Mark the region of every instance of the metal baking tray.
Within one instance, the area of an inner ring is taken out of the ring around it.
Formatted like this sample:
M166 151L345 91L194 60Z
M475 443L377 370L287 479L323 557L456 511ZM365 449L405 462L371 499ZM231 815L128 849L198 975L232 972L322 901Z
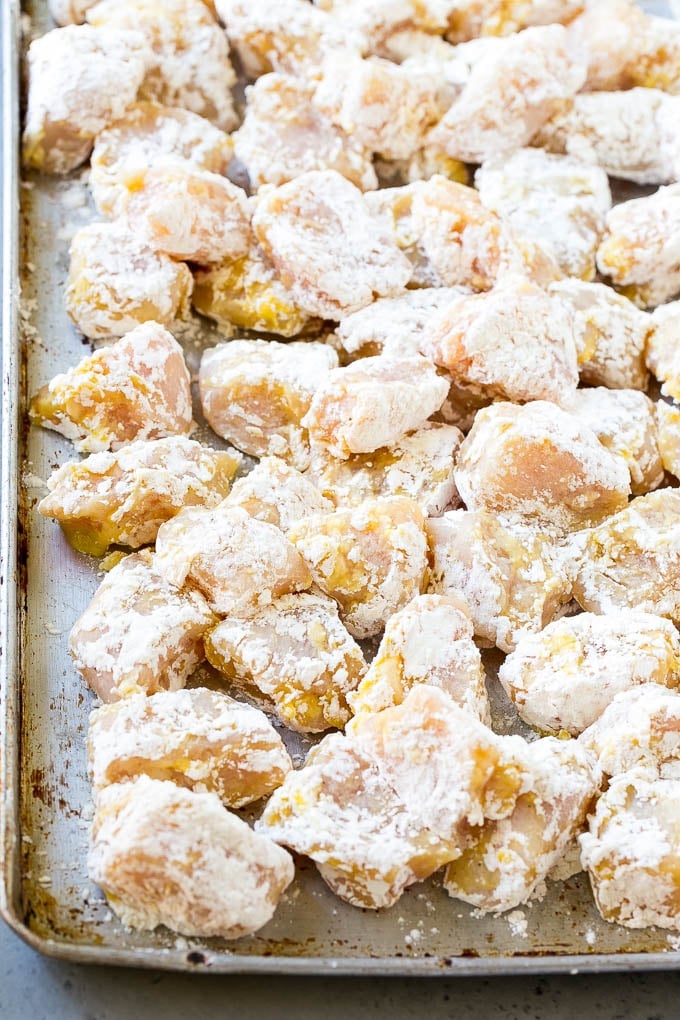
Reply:
M87 351L65 314L63 303L69 236L92 217L83 173L65 180L31 177L21 182L18 169L20 36L27 15L36 33L50 27L45 3L35 0L21 13L18 0L6 0L2 6L4 161L3 165L1 558L0 569L0 635L1 787L0 914L19 935L42 953L75 961L227 973L370 974L429 975L599 971L680 967L680 941L660 930L630 931L600 920L584 874L548 883L544 899L501 918L477 917L471 908L446 896L437 878L410 888L394 908L376 913L353 908L331 895L311 863L300 860L296 877L272 921L254 937L236 941L185 939L163 930L149 933L125 931L87 876L85 858L92 809L84 747L88 713L93 699L74 670L66 650L66 635L99 583L96 562L73 552L53 523L45 521L34 511L44 478L73 453L62 437L26 426L26 397L56 372L77 361ZM184 346L194 367L200 347L199 333L190 330ZM517 726L499 701L500 724L507 730Z

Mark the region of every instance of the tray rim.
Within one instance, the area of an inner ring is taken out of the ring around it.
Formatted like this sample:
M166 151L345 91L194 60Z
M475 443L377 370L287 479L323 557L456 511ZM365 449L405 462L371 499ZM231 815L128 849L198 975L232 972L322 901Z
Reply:
M505 976L671 970L680 969L680 952L521 955L465 957L461 956L405 957L338 956L310 957L275 955L246 956L222 951L150 948L121 950L86 942L82 944L41 936L29 928L21 914L20 752L21 712L20 686L23 615L18 556L20 545L19 505L23 408L21 388L20 285L20 90L21 0L5 0L0 6L0 38L2 42L2 267L1 320L2 407L0 419L0 722L2 734L0 746L0 917L27 945L46 956L72 962L215 974L263 974L329 976Z

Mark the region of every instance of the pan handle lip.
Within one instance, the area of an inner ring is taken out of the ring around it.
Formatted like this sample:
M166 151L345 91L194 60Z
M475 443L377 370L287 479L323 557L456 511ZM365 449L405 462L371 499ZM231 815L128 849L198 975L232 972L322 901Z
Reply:
M9 920L11 905L19 903L20 889L19 860L19 723L20 697L18 687L19 667L20 625L17 549L18 535L20 377L19 303L20 295L19 272L20 223L19 212L19 136L20 132L19 91L20 0L7 0L1 5L2 75L2 260L0 268L2 279L1 335L2 401L0 432L0 490L2 497L0 513L0 727L4 735L0 757L0 913Z

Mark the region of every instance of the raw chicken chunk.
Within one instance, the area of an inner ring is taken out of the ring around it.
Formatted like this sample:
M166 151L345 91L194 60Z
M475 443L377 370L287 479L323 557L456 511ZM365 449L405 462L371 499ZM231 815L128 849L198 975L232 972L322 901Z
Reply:
M461 447L455 472L456 485L467 509L518 515L537 524L568 531L595 524L626 505L630 489L628 467L599 442L594 432L573 415L546 401L535 401L523 406L507 403L495 404L478 412L474 425Z
M324 880L335 894L352 905L375 910L393 905L408 886L429 876L456 853L456 847L439 838L426 828L415 826L406 807L381 773L379 765L372 756L342 734L327 735L310 753L303 768L290 773L282 786L270 799L261 818L256 824L256 831L311 857Z
M352 48L360 43L360 38L349 36L334 19L304 0L279 0L274 4L269 0L215 0L215 7L220 18L225 25L230 44L238 56L246 78L253 80L264 74L273 71L306 77L314 75L327 52L345 47Z
M448 4L450 11L447 37L456 43L481 36L507 36L531 26L547 25L556 22L567 23L583 9L583 0L455 0Z
M574 321L569 309L538 286L520 277L503 279L491 292L458 297L429 323L429 328L420 345L423 353L448 372L455 382L476 387L487 396L514 401L547 400L563 402L577 389L578 375Z
M181 689L204 657L203 634L216 621L204 598L196 591L181 591L167 581L159 571L149 550L127 556L106 575L89 606L75 624L69 637L69 648L76 667L101 700L108 703L136 693L153 694L160 691Z
M325 116L364 149L388 159L408 159L422 146L428 129L433 126L444 112L439 95L440 83L437 75L417 72L412 68L403 68L393 62L376 57L362 59L359 54L340 53L327 56L321 68L321 78L314 95L314 103Z
M70 26L49 32L31 43L28 52L28 101L23 139L23 161L25 165L47 173L66 174L88 158L96 136L111 121L121 116L134 101L153 57L141 33L126 31L100 31L87 26Z
M295 524L288 535L308 564L315 584L339 604L341 617L350 633L357 638L366 638L380 633L390 616L423 590L427 572L427 546L422 512L414 501L403 497L368 500L354 508L310 516Z
M134 104L118 119L112 122L97 135L92 153L89 183L96 206L104 216L118 216L124 207L126 198L137 189L139 176L147 169L167 160L184 162L191 168L223 175L232 159L232 144L230 138L212 123L188 110L166 107L154 102L141 101Z
M168 106L183 107L208 119L225 131L233 130L237 122L231 90L237 79L229 58L229 45L224 33L205 4L197 0L102 0L87 13L88 22L109 32L114 28L136 28L142 33L153 50L156 60L141 89L140 97L158 101Z
M439 377L432 362L423 357L396 358L381 355L371 358L365 358L329 372L314 393L309 409L301 423L308 429L311 445L322 447L335 457L345 459L354 454L370 453L384 447L393 447L406 433L423 426L427 419L440 408L449 390L448 381Z
M159 165L138 172L135 190L130 193L122 205L129 222L134 224L137 236L152 249L178 260L207 264L243 257L249 252L252 241L250 229L250 215L244 191L222 176L178 162Z
M230 483L242 459L236 453L211 449L183 437L132 442L115 453L96 453L80 462L67 462L50 476L47 483L49 493L38 505L39 512L58 521L71 545L79 551L91 555L103 555L110 545L119 544L134 548L154 542L159 526L186 506L215 506L229 493Z
M626 91L582 93L560 107L534 138L533 143L556 153L565 153L586 163L598 165L612 176L642 184L666 184L677 179L680 163L680 137L677 130L677 123L680 100L656 89L634 88Z
M485 723L490 720L488 700L480 654L473 640L473 625L466 602L454 596L420 595L389 619L377 653L357 689L348 699L354 713L375 712L401 704L415 684L425 684L440 688L457 704Z
M430 589L444 595L464 598L471 614L477 638L510 652L523 634L539 631L555 618L571 596L571 576L566 558L561 556L544 531L536 527L500 520L495 514L458 510L445 513L441 518L428 520L426 526L432 561Z
M575 597L584 609L598 613L618 613L622 607L634 608L668 617L680 625L680 561L678 554L680 538L680 490L665 488L633 500L627 507L599 525L573 538L576 555Z
M165 691L150 696L134 695L116 703L95 709L90 716L88 736L88 771L96 793L113 783L129 781L145 775L153 779L165 779L198 792L213 792L227 807L238 808L267 796L282 783L292 764L281 738L263 713L220 692L198 688L189 690Z
M649 766L674 768L680 760L680 692L676 689L669 689L657 683L645 683L617 695L597 720L582 733L579 743L595 756L604 774L611 777L640 766Z
M555 155L536 148L523 148L509 156L486 160L474 177L483 204L509 222L517 234L527 238L548 249L564 275L590 280L595 276L595 255L604 227L604 218L612 203L607 176L604 170L569 156Z
M528 776L511 814L502 820L487 821L459 858L448 865L443 885L450 895L473 905L483 912L502 912L526 903L541 893L541 885L551 869L560 859L566 847L583 826L587 812L598 791L598 776L589 756L577 743L548 737L526 745L521 757Z
M403 437L391 447L365 454L355 454L343 460L330 456L323 449L314 449L310 472L321 492L338 508L355 506L371 498L398 496L407 496L417 503L425 516L437 516L459 501L453 474L455 459L463 437L459 429L448 424L427 422L422 428Z
M676 931L680 930L680 821L677 808L680 797L680 778L657 778L656 770L639 768L615 777L598 802L590 823L590 831L580 837L582 864L589 874L596 904L603 918L629 928L642 928L654 925Z
M32 422L61 433L73 441L78 451L89 452L117 449L135 440L148 440L188 433L192 427L190 382L182 350L172 335L158 323L148 322L135 328L116 343L100 349L66 372L56 376L38 392L31 402L30 413Z
M324 497L308 475L304 475L278 457L264 457L247 475L237 480L225 501L225 505L241 507L251 516L275 526L285 533L298 521L315 513L331 511L334 505Z
M234 327L273 334L286 338L314 330L318 323L300 307L290 289L286 287L263 251L256 245L252 245L247 255L235 259L229 258L219 265L196 271L192 299L193 305L198 312L217 322L228 337L234 332Z
M88 866L90 877L105 891L109 904L126 926L150 931L161 924L184 935L237 938L254 933L271 919L281 896L294 877L294 864L288 853L264 837L253 832L246 823L226 809L214 793L197 793L168 782L141 776L136 782L115 784L103 790L97 801Z
M421 353L421 346L439 312L453 303L465 290L457 287L431 287L407 291L396 298L382 298L357 312L343 318L336 330L336 335L341 346L351 356L365 357L383 354L393 357L408 357Z
M671 687L680 686L680 640L672 623L664 618L647 613L619 608L615 615L598 615L585 613L555 621L539 633L524 636L499 670L499 679L523 720L544 732L558 733L564 731L577 735L599 718L616 695L639 684L653 682Z
M501 156L529 143L539 130L559 108L561 102L573 96L581 87L585 78L585 67L569 55L567 32L560 24L530 28L498 43L485 58L474 65L464 89L441 120L428 136L428 142L451 157L474 163Z
M680 400L680 301L674 301L655 309L651 317L651 329L647 338L646 357L647 366L661 383L661 392L665 395L672 397L676 400Z
M653 325L649 315L610 287L600 283L590 283L574 279L566 279L551 284L550 292L568 305L575 317L577 351L581 381L592 386L603 386L613 389L631 389L646 390L650 377L645 364L645 350Z
M386 189L365 195L367 204L387 232L408 257L412 266L411 285L429 287L446 287L461 285L476 290L489 290L501 274L511 268L520 271L523 267L521 256L498 217L483 206L476 190L435 175L427 181L421 181L403 187Z
M309 172L267 193L257 204L252 221L256 236L300 307L310 314L336 320L371 303L377 296L394 296L405 288L411 276L411 265L378 221L372 216L360 191L335 170Z
M664 479L664 469L658 445L658 434L654 403L643 393L637 390L610 390L603 387L576 390L562 405L595 433L602 444L613 454L623 458L629 470L632 495L640 495L662 486Z
M280 185L310 171L330 169L338 172L363 191L377 187L377 181L370 154L356 137L335 126L313 103L314 84L292 76L272 73L259 78L247 91L247 104L243 124L234 138L235 156L247 169L251 190L256 191L265 184Z
M303 471L309 464L309 443L307 426L302 424L312 402L314 394L337 364L337 355L330 346L315 342L295 342L286 344L261 340L235 340L204 351L199 374L199 388L203 413L213 429L240 449L254 456L277 455Z
M215 612L221 615L252 612L282 595L308 588L311 583L310 572L299 554L277 527L251 517L239 507L230 507L222 504L215 508L187 508L160 527L157 537L155 565L169 583L179 587L186 584L202 592Z
M400 705L375 713L363 713L350 720L346 732L351 740L378 760L383 774L407 806L415 825L431 828L439 838L456 847L451 859L458 857L472 826L482 825L485 818L503 818L510 814L524 782L525 769L522 760L525 741L519 737L500 737L459 706L441 689L423 684L414 686Z
M498 738L440 690L422 685L414 688L401 706L355 718L348 726L348 736L334 734L325 738L310 754L303 769L289 773L281 788L274 793L256 829L312 858L333 892L354 905L376 909L394 904L406 887L431 875L438 867L459 855L470 826L480 824L486 816L499 818L511 810L523 777L504 742L518 738Z
M649 16L632 0L597 0L586 5L584 12L571 23L570 36L581 53L587 58L588 72L585 88L589 90L627 90L635 86L653 87L673 93L680 91L680 32L676 23L666 18Z
M305 593L282 596L246 619L227 617L211 633L206 642L206 652L210 662L237 686L241 686L256 699L263 700L263 707L272 707L279 719L290 728L299 732L321 732L332 727L342 728L350 717L347 698L365 672L366 666L361 650L342 624L335 603L323 595Z
M86 336L94 339L122 335L139 325L152 320L166 325L187 316L192 286L192 276L186 265L154 250L122 219L115 222L95 222L81 229L74 235L70 249L70 265L66 293L66 308L75 325Z

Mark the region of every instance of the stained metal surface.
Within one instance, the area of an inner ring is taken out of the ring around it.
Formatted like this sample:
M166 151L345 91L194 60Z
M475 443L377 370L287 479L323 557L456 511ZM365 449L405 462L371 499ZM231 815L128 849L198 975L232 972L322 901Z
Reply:
M102 895L88 880L85 861L92 808L84 748L88 712L94 700L73 668L66 650L67 633L100 582L96 562L72 551L56 525L41 518L34 509L50 470L74 455L70 444L57 435L26 427L25 398L58 371L78 361L88 349L64 313L63 298L70 236L93 216L83 173L65 180L30 178L20 188L16 169L19 5L12 0L3 6L5 136L3 191L4 228L3 273L2 563L0 581L2 751L0 760L2 848L4 852L0 913L25 938L43 952L75 960L211 972L452 974L668 968L680 967L676 940L657 930L634 932L601 921L583 873L563 882L549 882L542 900L502 918L475 917L473 909L448 897L437 879L411 888L393 909L377 913L354 909L332 895L309 862L300 860L297 875L272 921L256 936L235 942L181 938L169 932L127 932L111 914ZM194 368L202 343L200 330L188 330L183 344ZM497 716L505 730L515 728L516 721L496 688ZM46 3L28 5L36 33L47 28ZM23 231L19 237L18 197L21 192Z

